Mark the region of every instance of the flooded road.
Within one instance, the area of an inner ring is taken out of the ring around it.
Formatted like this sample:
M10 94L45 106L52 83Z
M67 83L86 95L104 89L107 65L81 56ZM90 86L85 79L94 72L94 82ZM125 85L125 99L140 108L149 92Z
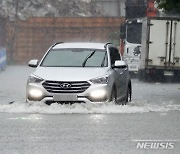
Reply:
M105 154L114 153L130 153L161 153L165 154L174 153L179 153L180 147L180 83L147 83L141 82L136 79L132 79L133 93L132 102L125 106L119 106L111 104L94 105L90 104L81 104L65 105L53 104L49 106L40 103L28 104L25 101L25 88L28 75L34 70L25 66L9 66L5 72L1 72L0 77L0 133L0 153L30 153L40 154L57 153L101 153ZM15 103L8 104L13 101Z

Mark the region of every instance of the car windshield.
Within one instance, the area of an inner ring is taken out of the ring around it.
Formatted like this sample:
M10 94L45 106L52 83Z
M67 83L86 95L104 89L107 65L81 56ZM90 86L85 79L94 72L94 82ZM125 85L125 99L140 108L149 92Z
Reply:
M44 59L41 64L41 66L46 67L107 67L107 55L105 50L95 49L51 49Z

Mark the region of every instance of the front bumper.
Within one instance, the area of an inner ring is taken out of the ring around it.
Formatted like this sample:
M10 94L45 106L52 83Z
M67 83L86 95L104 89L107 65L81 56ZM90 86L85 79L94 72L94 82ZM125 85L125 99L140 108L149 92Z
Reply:
M56 103L56 102L59 103L103 103L109 101L110 101L111 92L111 88L107 85L109 84L93 84L85 91L81 93L51 93L47 91L46 90L42 85L41 83L28 83L27 86L26 96L27 98L27 102L42 102L47 104Z

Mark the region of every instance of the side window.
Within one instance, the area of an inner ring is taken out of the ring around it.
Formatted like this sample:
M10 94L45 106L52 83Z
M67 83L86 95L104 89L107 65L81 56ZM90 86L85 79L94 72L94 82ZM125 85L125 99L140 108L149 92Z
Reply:
M111 64L112 66L114 64L116 60L121 60L119 52L117 48L111 47L108 49L110 50L110 54Z

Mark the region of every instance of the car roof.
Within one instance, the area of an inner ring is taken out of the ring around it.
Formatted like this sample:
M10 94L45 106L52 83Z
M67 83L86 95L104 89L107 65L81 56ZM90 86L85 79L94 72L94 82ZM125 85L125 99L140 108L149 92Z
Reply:
M60 43L54 46L53 49L66 48L88 48L92 49L90 48L95 49L105 49L105 44L107 43L93 43L89 42L91 43L87 42L85 43L83 42L77 42L73 43Z

